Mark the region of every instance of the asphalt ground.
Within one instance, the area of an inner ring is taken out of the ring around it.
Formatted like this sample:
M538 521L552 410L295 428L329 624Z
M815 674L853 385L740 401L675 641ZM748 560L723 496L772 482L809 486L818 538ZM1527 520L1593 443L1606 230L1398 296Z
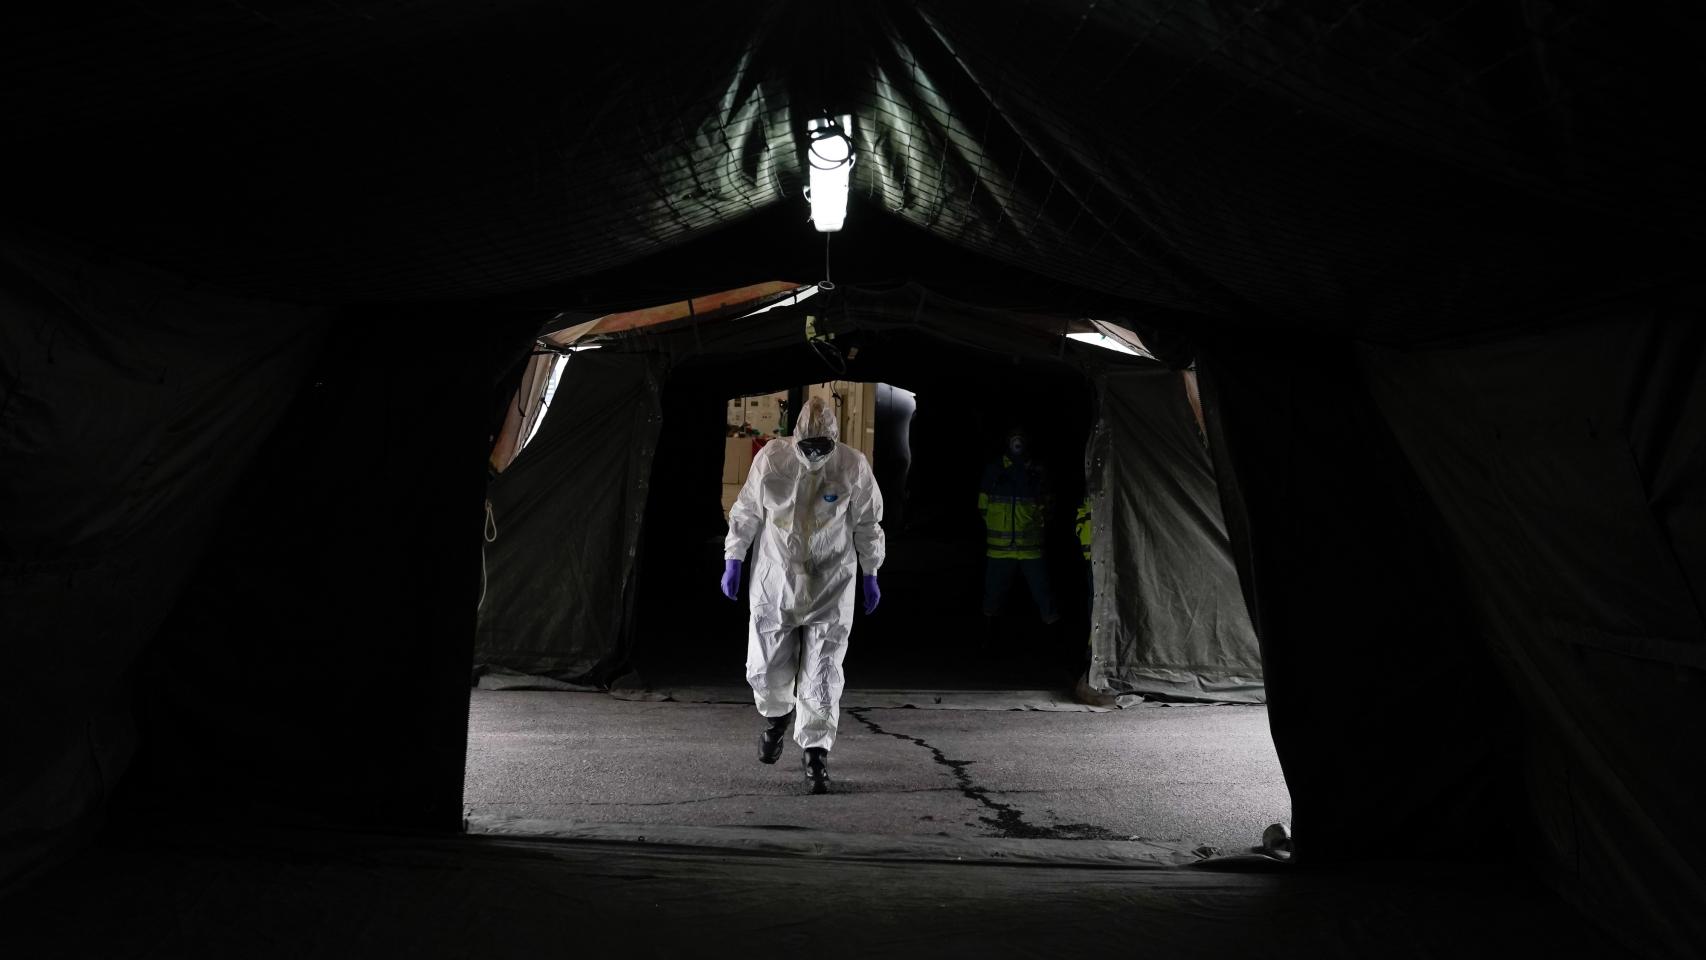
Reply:
M475 821L525 820L561 824L623 826L636 835L648 828L786 828L902 838L1152 841L1183 850L1209 846L1224 854L1247 853L1270 822L1290 822L1290 802L1268 731L1265 706L1143 706L1106 712L845 707L831 760L832 790L825 796L808 795L794 743L774 767L757 762L759 719L751 706L728 703L630 702L595 693L474 690L464 804ZM859 703L857 691L849 691L845 704Z
M0 957L533 957L594 953L673 957L766 949L822 957L1054 957L1112 949L1164 957L1631 957L1522 870L1450 863L1376 861L1323 869L1236 854L1288 810L1262 707L1139 707L1113 712L963 709L988 697L942 696L960 709L888 707L893 695L851 691L835 756L836 792L807 796L792 747L786 764L768 768L755 761L756 715L743 703L622 701L597 692L474 691L467 796L471 819L526 828L441 836L173 827L91 847L1 905ZM1224 846L1226 857L1169 859L1173 847L1132 837ZM765 839L718 845L706 837ZM1060 850L1091 851L1075 861Z
M665 844L546 839L213 830L203 836L179 828L151 841L93 848L0 907L0 956L23 958L368 958L717 957L763 952L810 957L1045 958L1114 954L1174 958L1375 958L1583 957L1616 960L1632 956L1519 871L1464 868L1458 864L1370 863L1352 871L1305 870L1279 864L1255 873L1214 860L1178 867L949 862L902 857L874 859L830 853L783 855Z

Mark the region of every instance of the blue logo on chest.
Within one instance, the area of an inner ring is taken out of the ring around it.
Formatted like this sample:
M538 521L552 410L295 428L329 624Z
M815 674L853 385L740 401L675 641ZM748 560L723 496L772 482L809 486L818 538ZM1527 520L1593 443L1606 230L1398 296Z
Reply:
M832 503L836 502L838 498L838 494L832 493L823 494L823 500L826 502Z

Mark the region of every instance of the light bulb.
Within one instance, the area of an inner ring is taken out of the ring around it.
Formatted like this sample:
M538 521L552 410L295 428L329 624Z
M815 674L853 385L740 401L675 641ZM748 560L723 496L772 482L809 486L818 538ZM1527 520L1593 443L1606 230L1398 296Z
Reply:
M808 185L807 193L814 227L821 232L837 232L844 226L852 165L856 160L850 135L851 117L843 114L840 118L825 118L807 121L808 143L807 147Z

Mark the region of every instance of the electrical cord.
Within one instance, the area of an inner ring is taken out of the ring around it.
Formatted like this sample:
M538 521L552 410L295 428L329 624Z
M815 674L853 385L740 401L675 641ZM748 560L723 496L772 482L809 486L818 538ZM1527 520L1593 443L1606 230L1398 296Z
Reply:
M814 352L839 378L846 374L846 361L838 347L829 338L816 335L808 319L808 344ZM817 287L819 291L826 294L833 292L836 288L831 278L831 266L830 241L833 233L824 233L825 257L824 279L818 282Z
M818 337L807 342L820 359L836 374L838 379L843 378L847 371L846 360L834 343Z
M481 589L477 610L483 608L484 599L487 591L488 579L486 553L486 544L494 543L497 536L497 528L491 499L487 498L485 502L485 519L483 533L483 543L481 549Z

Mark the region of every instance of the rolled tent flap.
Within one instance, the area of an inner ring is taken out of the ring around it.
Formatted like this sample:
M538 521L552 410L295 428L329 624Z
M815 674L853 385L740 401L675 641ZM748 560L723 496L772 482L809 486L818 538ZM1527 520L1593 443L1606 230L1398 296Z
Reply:
M659 388L661 358L654 355L583 352L572 355L538 434L491 487L492 519L485 548L487 586L481 605L475 655L475 665L565 680L605 683L623 658L634 593L636 555L660 421Z
M549 351L538 351L531 356L523 372L521 384L513 401L508 404L502 429L489 460L492 469L500 474L507 469L528 441L547 405L545 398L552 375L563 358Z
M1244 604L1212 467L1179 374L1160 365L1111 368L1100 376L1101 412L1092 440L1091 475L1094 586L1089 683L1094 690L1174 698L1256 703L1266 700L1258 643Z

